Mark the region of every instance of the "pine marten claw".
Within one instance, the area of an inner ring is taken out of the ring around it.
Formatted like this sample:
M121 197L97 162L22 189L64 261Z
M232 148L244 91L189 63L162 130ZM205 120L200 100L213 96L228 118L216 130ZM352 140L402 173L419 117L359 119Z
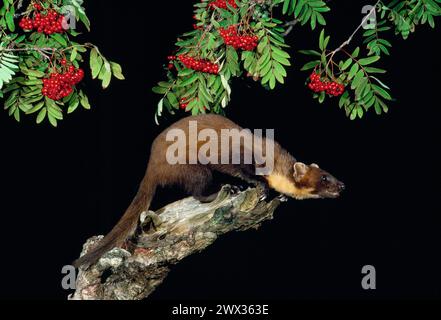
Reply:
M268 198L269 194L269 190L268 186L264 183L258 183L256 187L262 195L261 196L259 199L260 201L264 201Z
M288 202L289 198L288 200L288 197L282 194L281 194L276 198L281 202Z
M140 223L141 230L148 230L152 228L156 230L160 227L162 223L162 219L154 212L152 211L148 211L150 212L144 212L141 216L141 225Z
M234 195L239 193L241 192L241 188L237 186L233 185L231 185L230 188L230 193Z
M237 187L241 193L242 192L244 191L248 188L246 186L242 185L238 185Z

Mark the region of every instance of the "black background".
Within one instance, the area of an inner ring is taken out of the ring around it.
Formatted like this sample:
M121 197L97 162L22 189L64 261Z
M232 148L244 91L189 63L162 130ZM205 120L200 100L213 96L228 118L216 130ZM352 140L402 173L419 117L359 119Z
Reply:
M246 128L276 128L276 139L298 159L308 163L316 162L345 182L348 190L341 199L325 201L290 201L277 211L275 220L264 225L260 230L226 235L202 253L189 257L173 269L166 281L153 295L152 299L358 299L437 298L441 297L439 249L439 185L440 177L439 138L441 49L440 32L423 25L407 42L394 37L393 56L382 61L389 73L383 78L391 85L395 99L388 115L378 117L372 113L362 120L350 122L332 100L319 106L304 85L307 74L298 70L306 59L295 50L317 47L318 33L297 26L288 39L295 58L286 85L270 93L249 80L234 82L232 102L227 110L227 116ZM85 240L92 235L106 233L117 221L133 197L145 170L151 141L161 131L178 117L164 116L159 127L154 124L153 117L158 97L149 90L163 75L162 65L172 51L176 36L192 27L192 5L185 1L168 1L127 3L93 0L85 3L94 28L86 39L99 45L106 56L122 63L127 81L113 82L110 89L102 92L98 82L84 81L94 110L75 112L55 130L48 125L36 126L33 119L25 119L19 125L4 112L0 113L1 150L0 187L1 298L65 299L68 293L61 288L61 268L77 257ZM361 8L366 2L331 0L327 31L332 35L331 46L337 46L350 35L361 18ZM364 291L361 287L361 268L368 263L377 268L377 291ZM162 190L154 200L153 209L184 196L174 190Z

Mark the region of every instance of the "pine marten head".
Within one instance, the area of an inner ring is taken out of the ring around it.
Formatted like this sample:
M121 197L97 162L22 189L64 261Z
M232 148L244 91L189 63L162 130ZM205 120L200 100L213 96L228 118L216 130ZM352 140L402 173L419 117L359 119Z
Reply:
M336 198L345 190L345 185L330 174L320 168L315 164L307 165L301 162L297 162L293 165L293 169L288 176L280 174L273 174L267 177L270 187L283 194L299 200L307 199Z
M337 198L345 189L345 185L330 174L320 168L315 163L308 166L298 161L294 166L293 176L296 187L300 189L301 196L306 190L306 194L305 198Z

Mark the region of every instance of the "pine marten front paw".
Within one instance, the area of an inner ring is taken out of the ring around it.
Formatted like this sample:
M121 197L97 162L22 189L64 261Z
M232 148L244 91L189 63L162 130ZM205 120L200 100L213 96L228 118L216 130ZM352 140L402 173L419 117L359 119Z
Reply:
M287 196L283 194L281 194L276 198L281 202L288 202L288 200L289 200Z
M243 185L238 185L237 187L241 193L242 192L245 191L247 188L247 186Z
M242 190L238 186L232 185L226 184L228 185L224 185L222 188L226 191L231 195L235 195L239 194Z
M261 195L259 199L261 201L265 201L269 196L270 191L268 185L266 183L262 182L256 185L256 189L260 192Z
M230 193L233 194L238 194L243 191L243 186L241 186L231 185L230 188Z

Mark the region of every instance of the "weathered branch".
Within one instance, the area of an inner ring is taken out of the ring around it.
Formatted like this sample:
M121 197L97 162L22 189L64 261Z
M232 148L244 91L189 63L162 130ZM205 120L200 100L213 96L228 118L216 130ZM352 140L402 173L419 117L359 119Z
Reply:
M221 235L233 231L244 231L250 229L256 229L265 221L273 218L273 213L283 200L280 196L268 202L263 199L263 191L259 189L250 189L238 193L232 192L231 186L224 186L214 202L207 204L203 204L192 198L187 198L169 205L159 210L154 214L142 215L153 218L155 227L150 229L136 237L133 253L117 248L102 257L98 263L86 270L80 269L76 285L76 292L68 299L79 300L137 300L146 298L164 281L172 265L176 264L187 256L201 251L210 245ZM84 246L83 254L97 242L103 237L92 237Z

